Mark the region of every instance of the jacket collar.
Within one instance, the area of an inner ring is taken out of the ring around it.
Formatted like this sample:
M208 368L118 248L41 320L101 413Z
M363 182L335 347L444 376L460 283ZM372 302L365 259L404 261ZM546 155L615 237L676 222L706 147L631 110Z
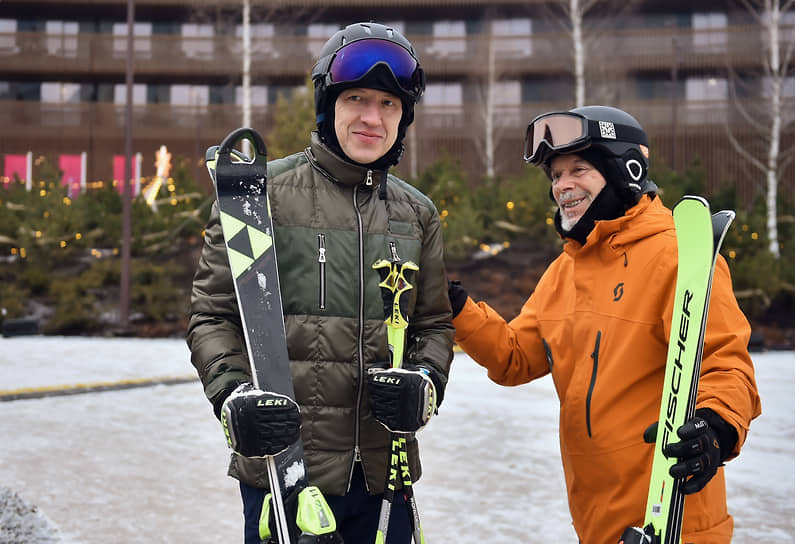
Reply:
M574 254L584 249L606 244L615 249L653 235L673 227L671 210L665 207L658 196L653 197L645 193L636 205L628 209L624 215L616 219L604 221L596 221L594 229L589 234L584 246L573 240L567 238L564 247L564 251L569 254Z
M311 133L311 142L305 153L311 165L327 178L337 183L348 186L360 185L366 188L373 189L379 186L386 178L388 170L375 170L349 161L336 154L326 145L321 140L316 130Z

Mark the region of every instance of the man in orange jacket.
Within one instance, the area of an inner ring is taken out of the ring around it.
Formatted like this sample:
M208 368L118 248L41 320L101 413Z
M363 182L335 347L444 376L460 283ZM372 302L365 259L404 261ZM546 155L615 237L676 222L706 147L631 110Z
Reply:
M643 524L654 447L643 440L644 430L658 418L672 316L677 263L677 247L671 210L663 206L654 183L648 179L648 142L641 125L625 111L603 106L586 106L566 112L552 112L537 117L528 128L524 159L544 169L552 181L550 194L558 206L554 224L565 242L562 254L550 265L518 316L508 322L484 302L475 303L457 281L449 284L457 343L477 362L488 369L489 379L506 386L519 385L551 373L560 401L560 447L574 529L583 544L616 544L625 528ZM696 544L728 544L733 531L733 521L727 510L723 463L736 456L745 440L751 420L761 413L753 366L747 347L751 329L734 296L727 262L720 256L715 269L695 417L679 430L680 441L666 451L677 460L675 477L687 477L682 542Z

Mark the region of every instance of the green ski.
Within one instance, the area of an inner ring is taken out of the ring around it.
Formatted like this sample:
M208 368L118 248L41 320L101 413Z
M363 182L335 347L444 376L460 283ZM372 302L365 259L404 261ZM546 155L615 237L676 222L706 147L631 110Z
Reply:
M661 451L670 441L676 439L676 430L686 421L694 416L714 267L725 235L735 216L734 211L720 211L711 216L708 202L702 196L683 196L673 209L678 249L678 263L674 305L656 442L654 446L654 456L643 528L630 527L621 538L620 544L680 544L684 504L684 495L680 489L684 479L675 479L669 475L669 470L676 462L676 458L667 458Z

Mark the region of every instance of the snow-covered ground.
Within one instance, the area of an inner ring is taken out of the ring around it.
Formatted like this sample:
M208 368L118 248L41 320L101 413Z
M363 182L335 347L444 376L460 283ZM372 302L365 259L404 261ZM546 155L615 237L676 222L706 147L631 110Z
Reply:
M176 385L165 385L86 394L0 402L0 544L65 543L69 544L242 542L240 502L235 481L226 476L228 453L219 427L197 381ZM457 354L442 411L420 435L425 475L415 488L428 544L454 541L464 543L577 542L569 520L557 442L557 398L548 378L517 388L502 388L488 381L484 371L463 354ZM742 455L727 466L729 507L736 524L734 542L757 544L791 542L795 533L793 446L795 442L793 419L795 380L795 354L789 351L754 354L764 413L754 424ZM0 392L27 388L193 375L188 352L183 340L169 340L21 337L0 340Z

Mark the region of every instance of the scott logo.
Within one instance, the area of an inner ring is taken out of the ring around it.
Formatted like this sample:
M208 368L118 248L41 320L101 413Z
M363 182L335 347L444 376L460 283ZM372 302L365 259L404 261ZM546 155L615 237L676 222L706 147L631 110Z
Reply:
M622 282L617 284L613 290L613 292L614 296L613 301L619 301L622 297L624 293L624 283Z

